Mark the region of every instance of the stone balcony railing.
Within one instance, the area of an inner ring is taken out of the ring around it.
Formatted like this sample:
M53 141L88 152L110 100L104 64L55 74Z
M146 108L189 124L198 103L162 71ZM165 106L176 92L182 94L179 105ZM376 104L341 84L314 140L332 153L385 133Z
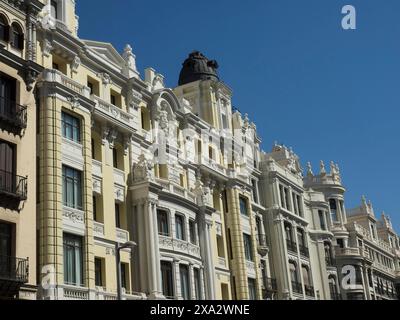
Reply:
M360 234L365 238L381 248L382 249L388 252L393 252L393 248L390 247L389 243L386 242L381 239L373 238L368 230L359 224L355 222L354 221L353 226L354 230L358 232Z
M91 98L96 104L95 108L97 112L95 113L106 117L106 119L112 119L116 121L117 123L121 123L131 128L132 129L134 129L135 125L134 120L134 116L122 110L118 107L114 105L103 100L97 96L92 94Z
M223 175L226 175L226 169L223 165L219 164L216 160L210 158L203 155L203 156L200 157L200 164L202 164L215 171Z
M187 241L182 240L163 235L159 235L159 244L161 249L174 251L190 255L199 257L200 255L200 247L191 243Z
M120 243L124 243L128 241L129 241L129 232L127 230L119 229L121 228L116 228L116 241Z
M382 264L377 261L373 261L372 266L373 264L373 267L380 270L390 274L394 276L396 275L396 274L395 270L387 266Z
M93 224L93 230L94 236L100 237L104 237L105 235L105 229L104 224L96 221L94 221Z
M360 256L360 249L358 248L352 248L350 247L344 248L337 247L335 248L336 256Z
M168 180L156 178L155 180L158 184L162 186L164 190L184 198L195 203L196 199L194 194L183 187L174 183L173 183Z
M224 267L226 267L226 259L223 257L218 257L218 265Z
M64 285L63 288L63 300L89 300L89 292L88 288L83 287L71 286Z
M90 88L75 81L71 79L66 75L61 72L61 71L53 69L45 69L42 73L41 78L38 80L41 81L53 82L58 83L80 95L81 95L87 98L90 98Z

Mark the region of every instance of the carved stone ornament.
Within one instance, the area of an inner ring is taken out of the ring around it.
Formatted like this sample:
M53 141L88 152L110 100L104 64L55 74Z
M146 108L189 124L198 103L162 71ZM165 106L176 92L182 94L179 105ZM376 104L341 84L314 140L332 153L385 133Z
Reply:
M149 161L148 161L143 153L139 156L137 163L133 165L133 176L134 182L145 181L153 180L153 164Z
M73 95L75 96L71 96L67 98L67 99L70 104L72 109L74 109L80 107L79 99L77 95Z

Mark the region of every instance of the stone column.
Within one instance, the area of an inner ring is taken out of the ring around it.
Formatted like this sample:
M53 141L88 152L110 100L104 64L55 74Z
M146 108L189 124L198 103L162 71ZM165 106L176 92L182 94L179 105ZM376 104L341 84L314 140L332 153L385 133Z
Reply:
M162 298L162 294L161 273L161 268L159 254L159 244L157 224L156 205L154 201L151 198L150 200L146 200L145 205L145 222L147 219L147 226L146 231L148 229L147 240L150 245L150 251L148 254L150 260L148 265L150 273L149 281L150 283L149 289L150 293L149 299L157 299Z
M205 266L206 286L206 298L211 300L215 300L215 272L212 253L211 243L210 230L213 222L205 217L204 207L200 208L199 225L199 236L201 252L202 258L204 262Z
M175 299L179 300L183 300L183 298L181 292L180 274L179 269L179 259L175 258L174 257L173 264L173 272L175 277L174 285L174 289Z

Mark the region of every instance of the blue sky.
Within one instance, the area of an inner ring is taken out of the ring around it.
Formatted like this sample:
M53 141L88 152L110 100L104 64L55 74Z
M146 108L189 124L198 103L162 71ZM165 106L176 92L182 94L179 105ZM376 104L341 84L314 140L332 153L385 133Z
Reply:
M400 158L399 138L400 94L400 0L328 0L264 0L254 1L211 0L129 1L117 0L111 1L97 0L94 13L93 1L77 0L80 27L79 34L81 38L110 42L121 52L126 43L130 43L137 57L137 65L143 75L144 68L151 66L166 77L166 84L171 87L176 86L182 62L192 50L199 50L208 57L218 61L220 78L234 90L233 104L243 113L247 113L256 122L259 134L263 139L263 148L269 151L274 141L291 146L300 157L304 167L310 160L316 172L321 158L328 165L330 160L337 162L341 169L344 183L348 190L345 204L349 208L359 205L362 193L371 199L377 216L384 211L392 217L394 227L400 232L399 170ZM348 3L357 9L357 30L344 31L341 27L341 8Z

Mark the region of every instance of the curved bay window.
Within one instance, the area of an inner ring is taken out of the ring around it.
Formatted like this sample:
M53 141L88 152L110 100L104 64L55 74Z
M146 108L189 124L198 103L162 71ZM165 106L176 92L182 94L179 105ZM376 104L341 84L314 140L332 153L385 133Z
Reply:
M335 199L329 199L330 210L331 214L332 222L338 222L337 207L337 203Z
M177 214L176 216L175 214L175 233L176 239L185 240L185 234L184 221L184 217L181 215Z
M191 298L190 282L189 277L189 269L187 265L182 265L182 263L179 267L180 276L181 294L183 299L186 300L190 300Z
M10 42L12 47L14 48L22 51L24 48L24 35L22 29L17 23L13 23L11 26L11 37Z

